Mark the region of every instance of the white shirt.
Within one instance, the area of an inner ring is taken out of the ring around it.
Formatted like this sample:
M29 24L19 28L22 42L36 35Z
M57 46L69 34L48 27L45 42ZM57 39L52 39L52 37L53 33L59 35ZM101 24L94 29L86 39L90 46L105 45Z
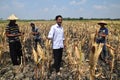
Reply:
M63 41L64 39L64 34L63 27L58 25L59 24L56 24L52 26L49 32L48 37L48 38L52 39L52 45L53 49L65 48L64 47Z

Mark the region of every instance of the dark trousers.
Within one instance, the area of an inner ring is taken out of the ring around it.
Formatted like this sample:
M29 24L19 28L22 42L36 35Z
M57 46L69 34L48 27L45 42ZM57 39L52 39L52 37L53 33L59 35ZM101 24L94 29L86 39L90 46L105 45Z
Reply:
M53 49L54 61L53 68L57 69L56 70L56 72L59 72L61 64L62 58L62 56L63 48L59 48L61 49Z
M41 39L35 39L34 42L34 46L35 50L37 50L37 46L38 44L41 45L42 48L41 41Z
M21 43L18 41L14 42L9 43L10 55L13 65L19 65L21 63L22 49Z
M107 59L108 58L108 54L107 47L104 43L102 50L102 53L104 53L100 56L104 59Z
M101 58L104 59L108 58L108 54L107 47L105 44L106 44L106 40L104 39L97 39L96 43L97 41L98 45L99 43L103 43L104 44L102 50Z

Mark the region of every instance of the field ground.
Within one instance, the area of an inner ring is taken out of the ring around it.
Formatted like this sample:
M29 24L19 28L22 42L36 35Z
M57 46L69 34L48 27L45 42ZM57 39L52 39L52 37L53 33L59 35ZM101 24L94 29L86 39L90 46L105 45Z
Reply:
M42 43L42 47L39 47L38 52L34 53L33 52L33 36L29 33L31 33L30 21L18 21L17 24L19 25L20 31L25 33L25 35L21 37L20 37L22 45L22 49L24 54L24 59L26 59L22 62L24 63L19 66L12 66L12 65L9 54L9 48L8 44L6 40L5 31L5 26L7 26L8 22L9 21L0 21L0 79L3 80L36 80L37 77L38 79L39 80L87 80L120 80L120 30L120 21L107 20L106 22L109 25L105 26L109 29L109 33L108 37L107 42L110 46L108 49L110 54L109 55L109 59L108 63L106 63L101 59L101 55L99 55L99 51L102 47L94 43L94 36L96 32L99 28L100 27L97 23L100 21L92 20L86 20L82 21L63 21L63 24L65 36L66 49L64 49L63 56L63 58L61 70L61 75L57 76L55 72L54 72L50 74L49 70L50 66L53 62L52 53L51 43L48 42L47 37L48 33L50 29L51 25L55 24L55 21L34 21L34 22L38 28L39 27L41 35ZM41 61L38 61L37 65L36 64L34 55L37 54L37 61L41 56ZM94 46L96 50L95 54L91 49L94 47L92 46ZM116 50L112 50L111 47L115 49Z

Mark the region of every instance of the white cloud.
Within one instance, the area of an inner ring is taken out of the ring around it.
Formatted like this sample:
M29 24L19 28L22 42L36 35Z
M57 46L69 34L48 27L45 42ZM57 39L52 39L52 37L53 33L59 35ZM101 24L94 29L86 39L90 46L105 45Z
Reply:
M44 12L48 12L49 10L49 8L44 8L43 10Z
M83 8L79 8L79 11L83 11L85 9Z
M119 9L118 8L120 9L120 5L116 4L113 4L109 5L113 8Z
M72 0L70 3L70 5L78 5L86 3L87 0Z
M13 0L10 5L10 3L8 4L0 5L0 10L5 11L5 12L11 10L12 9L13 10L17 10L21 8L24 8L24 4L16 1L16 0L14 2L14 0Z
M24 4L15 0L15 1L12 2L13 6L17 8L23 8L24 6Z
M103 5L94 5L93 7L98 10L102 10L107 9L107 7Z
M9 6L7 5L3 5L5 6L1 6L0 10L1 8L1 10L5 10L9 9Z
M64 11L68 9L64 6L58 7L55 5L53 5L51 9L51 10L56 11Z
M57 7L58 6L54 5L52 7L53 11L55 9L57 9Z

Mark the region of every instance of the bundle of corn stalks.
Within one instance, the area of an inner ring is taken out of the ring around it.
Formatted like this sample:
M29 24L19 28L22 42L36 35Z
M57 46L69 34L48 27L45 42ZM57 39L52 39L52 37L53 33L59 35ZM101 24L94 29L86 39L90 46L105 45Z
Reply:
M39 44L38 46L37 44L37 51L34 50L34 48L33 48L33 52L34 62L36 63L35 70L35 75L36 79L41 78L39 79L44 79L46 74L45 71L46 71L45 68L46 68L45 65L47 64L45 64L47 60L47 59L46 55L44 51Z
M2 64L4 60L1 60L2 56L3 56L6 49L9 49L7 47L5 34L5 29L3 27L2 30L0 33L0 61Z
M85 60L84 53L82 53L81 46L81 42L75 40L74 43L75 44L69 45L69 43L66 43L67 47L66 45L66 55L67 53L66 59L68 60L69 68L72 70L71 73L75 73L75 78L74 79L80 80L84 73L82 73L86 70L82 69L81 69L83 65L83 63ZM70 39L66 39L67 41Z
M93 44L92 49L90 54L90 80L95 80L95 76L98 75L98 74L95 74L95 71L97 67L96 66L97 66L98 59L102 50L103 44L96 44L96 43ZM99 74L100 74L100 73Z
M102 75L102 71L101 67L99 73L96 74L96 71L98 68L97 69L99 57L102 51L103 45L106 45L108 49L109 54L112 56L112 62L110 63L111 71L110 71L112 74L113 70L115 57L114 50L115 49L106 43L107 44L101 44L103 43L97 44L95 41L95 36L97 35L91 34L91 38L92 42L91 44L92 44L91 48L91 52L89 58L90 56L90 63L89 61L90 67L90 80L96 80L94 79ZM110 79L112 80L112 78Z

